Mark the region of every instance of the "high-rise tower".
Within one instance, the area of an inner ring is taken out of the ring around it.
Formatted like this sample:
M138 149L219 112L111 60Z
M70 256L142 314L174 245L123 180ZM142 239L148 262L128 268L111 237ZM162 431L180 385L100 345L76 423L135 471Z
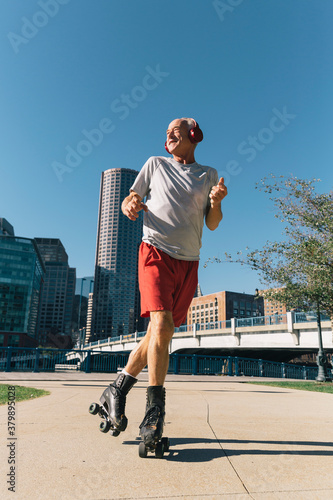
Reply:
M3 235L14 236L14 229L12 225L4 218L0 218L0 235Z
M92 320L90 340L94 341L99 339L123 335L134 332L139 316L138 284L137 273L138 249L142 237L143 217L140 211L138 219L133 222L123 215L121 208L122 201L129 194L129 190L138 174L135 170L120 168L115 168L102 172L101 179L97 238Z
M35 238L39 250L42 256L46 270L42 292L39 311L38 330L40 343L43 344L50 339L52 335L59 334L71 335L72 331L72 314L74 297L76 274L76 269L69 267L68 260L68 256L62 243L58 238Z
M37 325L38 310L41 294L41 287L46 270L40 253L35 241L31 239L0 234L0 346L38 346Z

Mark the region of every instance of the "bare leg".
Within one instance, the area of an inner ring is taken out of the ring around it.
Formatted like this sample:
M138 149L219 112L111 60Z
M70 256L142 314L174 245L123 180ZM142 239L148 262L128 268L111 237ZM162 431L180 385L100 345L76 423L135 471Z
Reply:
M174 332L174 323L171 311L153 311L150 313L151 323L150 338L147 355L148 359L149 385L147 389L146 412L143 420L140 426L140 435L143 441L140 445L141 449L144 448L146 454L149 447L156 447L156 454L158 449L163 452L165 446L160 440L163 433L165 414L165 391L164 384L168 368L169 360L169 344Z
M136 378L142 370L147 364L147 355L149 343L151 335L151 322L149 322L147 332L143 339L139 343L131 352L127 363L125 369L131 376Z
M171 311L152 311L151 318L146 335L140 342L136 348L130 354L125 370L133 377L137 377L142 370L148 363L149 377L149 385L163 385L167 373L169 361L169 344L174 332L174 325Z
M150 323L151 325L147 356L149 376L149 386L160 386L164 385L169 363L169 344L174 333L174 326L172 314L170 311L152 311L150 315L151 319Z

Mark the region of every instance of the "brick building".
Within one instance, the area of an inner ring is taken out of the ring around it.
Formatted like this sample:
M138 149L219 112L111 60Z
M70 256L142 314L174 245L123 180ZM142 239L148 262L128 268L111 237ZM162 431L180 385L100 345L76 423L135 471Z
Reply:
M275 314L286 314L287 310L286 306L283 304L279 302L275 301L271 301L268 299L264 299L264 315L267 316Z
M264 315L264 307L263 298L258 298L254 295L243 293L224 291L214 293L193 298L187 314L187 324L190 325L194 323L204 323L229 320L232 318L244 318Z

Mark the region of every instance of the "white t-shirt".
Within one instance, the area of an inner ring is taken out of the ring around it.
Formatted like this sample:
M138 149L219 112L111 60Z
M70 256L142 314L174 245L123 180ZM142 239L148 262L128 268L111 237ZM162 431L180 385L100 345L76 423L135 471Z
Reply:
M143 199L146 197L146 204L149 212L144 212L143 241L152 245L177 259L191 261L199 260L204 219L207 209L210 205L209 194L213 186L218 184L218 174L216 170L210 167L200 165L196 162L186 165L179 163L172 158L160 157L150 157L140 171L131 189Z

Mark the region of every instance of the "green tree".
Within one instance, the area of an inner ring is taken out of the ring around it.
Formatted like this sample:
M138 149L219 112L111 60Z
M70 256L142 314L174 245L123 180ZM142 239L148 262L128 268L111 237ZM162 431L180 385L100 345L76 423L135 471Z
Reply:
M304 180L293 177L286 178L282 176L277 178L272 175L263 179L257 184L256 188L269 194L276 208L276 216L285 226L283 233L286 237L285 241L266 242L263 248L250 251L245 256L239 251L236 258L226 253L226 261L247 265L259 273L261 283L266 289L260 292L266 298L284 303L290 308L300 307L304 310L309 310L319 305L321 310L326 311L333 320L333 192L326 194L316 193L314 184L320 180ZM207 262L223 262L219 259L213 258Z
M280 242L267 242L263 249L249 252L244 260L250 267L258 271L268 289L262 294L267 298L285 303L289 308L300 307L305 310L314 308L326 311L333 320L333 193L320 194L315 191L315 183L320 180L304 180L294 177L286 178L282 176L277 179L272 174L269 179L264 178L257 187L269 194L277 210L275 217L281 220L285 225L284 233L288 239Z
M286 237L284 241L267 242L262 249L256 249L243 256L242 252L238 252L237 257L233 258L230 254L226 254L226 262L236 262L249 266L258 273L264 289L259 293L265 298L283 303L289 308L300 308L304 310L314 309L317 313L318 326L320 330L320 322L319 311L327 311L333 324L333 192L322 194L315 191L315 185L320 179L305 180L294 177L272 176L263 178L256 188L269 194L276 209L275 217L279 219L285 226L283 233ZM208 260L221 262L220 259L213 258Z

